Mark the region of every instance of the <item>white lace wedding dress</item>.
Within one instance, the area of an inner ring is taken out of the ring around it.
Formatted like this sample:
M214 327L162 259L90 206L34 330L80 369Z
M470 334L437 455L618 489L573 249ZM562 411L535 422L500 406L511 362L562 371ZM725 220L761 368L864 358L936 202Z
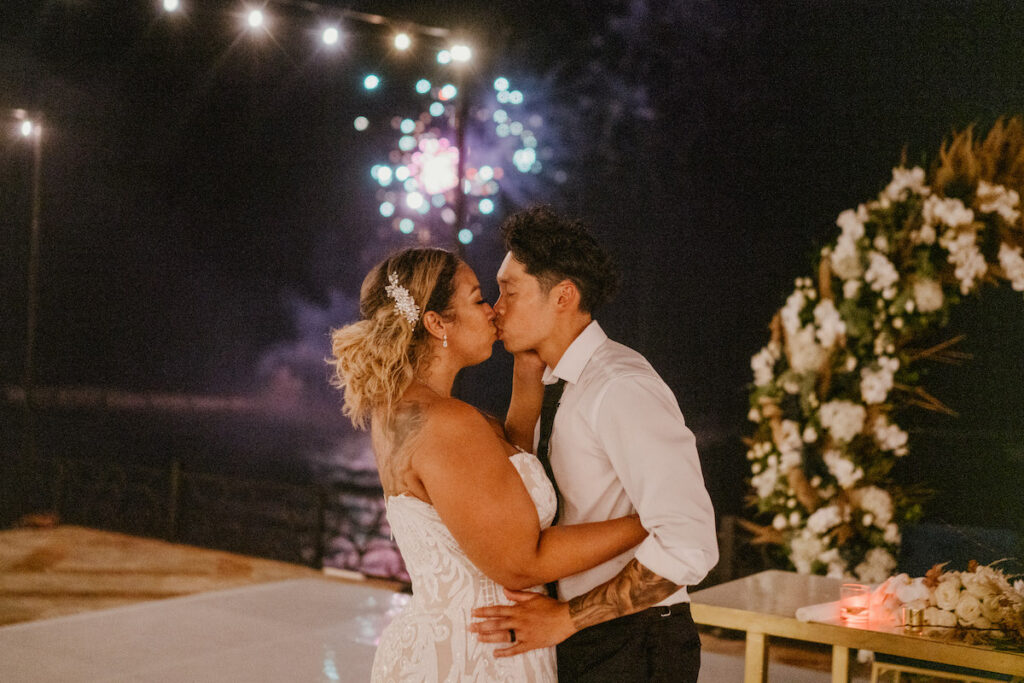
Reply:
M468 629L472 608L497 604L510 604L499 585L488 578L472 564L431 505L405 494L387 499L388 519L412 581L413 595L406 608L382 633L374 661L372 683L491 683L556 683L554 648L533 650L513 657L495 658L492 650L508 645L481 643ZM537 509L542 529L550 525L556 510L555 494L540 462L532 454L518 453L509 458L520 475Z

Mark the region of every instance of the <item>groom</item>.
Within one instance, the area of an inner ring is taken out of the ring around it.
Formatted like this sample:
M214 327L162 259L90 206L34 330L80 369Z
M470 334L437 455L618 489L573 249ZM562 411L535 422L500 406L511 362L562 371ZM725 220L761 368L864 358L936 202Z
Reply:
M699 583L718 560L714 512L703 481L693 433L688 429L671 390L641 354L609 339L591 314L612 295L619 278L609 256L582 226L541 207L511 216L502 227L507 254L498 272L499 298L494 307L502 341L509 352L535 351L544 363L545 398L536 442L538 455L552 474L559 497L558 523L571 524L604 520L637 512L649 535L637 548L591 570L559 581L559 601L531 593L508 592L516 605L476 608L473 616L485 618L471 627L482 641L512 643L494 654L508 656L556 644L559 681L696 681L700 663L700 641L690 614L686 586Z

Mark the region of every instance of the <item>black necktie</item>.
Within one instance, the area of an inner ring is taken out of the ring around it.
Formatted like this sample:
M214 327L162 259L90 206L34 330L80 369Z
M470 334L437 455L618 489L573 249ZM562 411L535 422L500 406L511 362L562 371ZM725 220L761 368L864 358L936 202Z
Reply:
M540 418L540 429L537 452L537 456L544 468L546 473L554 488L556 496L556 511L553 523L558 521L560 510L560 492L552 470L549 456L550 446L550 441L554 420L566 382L566 379L559 379L554 383L545 385Z

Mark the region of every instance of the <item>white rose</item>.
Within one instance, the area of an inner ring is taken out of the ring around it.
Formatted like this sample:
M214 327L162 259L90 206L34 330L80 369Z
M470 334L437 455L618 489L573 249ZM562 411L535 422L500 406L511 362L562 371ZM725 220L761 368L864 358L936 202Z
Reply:
M954 628L957 624L957 617L953 612L937 608L929 605L924 612L924 617L925 623L932 626Z
M924 579L919 577L905 584L898 585L895 592L897 596L902 602L919 609L924 607L929 599L930 595L930 591L924 583Z
M845 282L857 281L864 272L859 251L855 240L843 234L837 241L835 250L829 255L832 271Z
M899 544L901 540L901 536L898 525L894 523L891 523L886 525L884 530L883 539L886 543L893 544Z
M989 580L979 572L964 572L961 578L965 590L976 599L980 600L992 594L994 588Z
M837 442L848 442L863 430L867 412L863 405L844 400L836 400L823 404L820 409L819 416L820 422L830 433Z
M816 331L813 325L807 325L792 332L788 335L787 340L790 356L791 367L798 373L817 372L828 358L827 353L816 341Z
M990 629L993 627L993 623L983 615L979 615L970 625L971 627L979 629Z
M848 209L840 213L836 221L836 225L841 228L843 236L855 240L863 237L865 230L864 224L862 219L858 212L852 209Z
M838 507L834 505L820 508L811 514L806 523L807 528L812 532L819 535L838 525L842 522L842 516Z
M973 595L966 591L961 594L954 611L960 624L964 626L971 626L981 615L981 608L980 601Z
M937 586L933 589L932 600L935 606L943 610L950 611L954 610L959 600L961 589L961 584L959 579L954 573L943 577Z
M998 257L1000 264L1003 269L1005 277L1010 281L1012 288L1016 291L1024 291L1024 258L1021 247L1012 247L1008 244L1004 242L1000 246Z
M918 310L922 313L928 313L936 311L942 308L944 301L944 297L941 285L935 280L926 278L914 281L913 290L914 301Z
M1001 596L995 595L990 595L980 600L981 610L983 617L992 623L998 624L1004 620L1006 616L1004 608L1002 604Z

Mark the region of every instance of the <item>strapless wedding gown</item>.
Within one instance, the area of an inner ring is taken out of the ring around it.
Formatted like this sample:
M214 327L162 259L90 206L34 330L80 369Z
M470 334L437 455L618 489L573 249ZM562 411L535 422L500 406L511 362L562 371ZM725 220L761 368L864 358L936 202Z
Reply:
M482 643L466 629L472 621L471 610L477 607L498 604L509 604L500 587L472 564L432 506L414 497L404 494L387 498L387 517L412 581L413 595L406 608L382 633L374 661L372 683L491 683L556 683L555 653L553 648L537 649L514 657L494 658L494 649L508 645ZM534 503L543 529L550 525L556 510L555 492L540 462L532 454L518 453L510 457Z

